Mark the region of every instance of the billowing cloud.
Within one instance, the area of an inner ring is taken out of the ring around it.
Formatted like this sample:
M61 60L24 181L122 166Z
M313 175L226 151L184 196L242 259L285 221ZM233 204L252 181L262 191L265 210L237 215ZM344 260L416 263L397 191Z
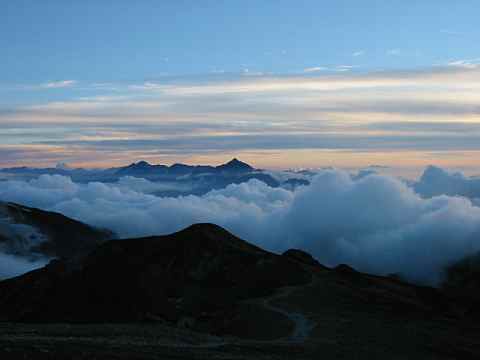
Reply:
M131 176L125 176L120 178L117 184L121 188L127 190L131 190L136 191L140 193L155 193L165 191L178 191L187 192L192 190L192 184L185 182L180 183L176 181L171 181L153 182L143 178L139 178Z
M0 252L0 280L20 275L27 272L45 265L48 263L48 260L42 259L38 260L31 260L27 258L6 254Z
M480 198L480 177L468 177L460 172L451 172L435 166L429 166L424 172L418 182L416 182L414 186L416 191L424 197L431 197L443 194L454 196L461 196L469 198L473 200Z
M0 199L53 210L95 226L110 228L122 237L131 237L170 233L196 222L213 222L225 227L236 234L270 250L281 251L294 247L309 251L322 262L328 265L347 263L360 270L382 274L397 273L417 282L434 284L440 281L444 267L466 255L480 250L480 209L466 198L441 195L425 199L397 178L370 173L355 177L341 170L322 170L313 179L311 185L299 188L293 192L278 188L271 188L261 182L254 180L211 192L203 196L187 196L175 198L153 196L121 185L133 183L132 179L124 180L117 184L104 184L100 183L76 184L66 177L45 175L30 181L4 181L0 190Z

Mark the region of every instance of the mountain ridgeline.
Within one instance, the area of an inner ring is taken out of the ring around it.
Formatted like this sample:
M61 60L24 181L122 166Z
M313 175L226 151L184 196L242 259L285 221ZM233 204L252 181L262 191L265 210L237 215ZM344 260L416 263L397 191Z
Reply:
M305 285L312 280L311 265L292 255L278 255L265 251L238 238L218 226L211 224L198 224L171 235L145 238L107 241L80 260L54 260L46 267L0 283L0 320L8 321L75 322L92 322L167 321L175 324L188 319L197 330L219 333L235 333L234 327L239 325L238 313L242 301L271 295L276 289L287 286Z
M188 165L177 163L170 166L162 165L153 165L145 161L140 161L124 167L120 168L115 172L119 175L147 175L154 176L152 175L177 176L203 174L223 174L238 175L256 171L253 167L248 164L238 160L235 158L227 163L217 166L195 165Z
M290 172L286 179L282 179L275 176L270 172L256 168L235 158L228 162L217 166L203 165L190 165L177 163L170 166L159 164L152 164L146 161L139 161L126 166L101 169L92 169L72 168L61 166L54 168L40 168L20 167L0 169L0 174L3 174L9 178L25 180L35 179L42 175L57 175L69 177L76 183L101 182L106 183L115 183L126 177L142 178L155 183L163 183L163 189L156 191L153 195L173 197L189 195L203 195L212 190L224 188L231 184L240 184L253 179L263 182L271 187L283 187L290 190L309 184L309 180L305 179L305 174Z
M83 351L103 352L95 345L103 340L81 329L97 329L108 332L108 342L114 341L127 354L137 341L147 342L147 328L155 334L147 347L161 358L171 351L175 343L168 343L168 352L158 336L178 342L177 331L188 331L182 335L188 344L205 335L208 342L197 345L209 353L219 351L228 358L239 351L248 359L257 356L259 350L279 359L287 352L289 357L305 359L316 358L323 354L328 358L335 358L334 354L359 354L359 358L388 358L395 353L400 358L476 359L480 352L477 340L479 335L477 302L468 301L466 293L412 285L393 277L375 276L358 272L345 264L332 269L321 265L307 253L297 249L291 249L281 254L269 252L243 240L214 224L196 224L170 235L120 240L108 240L112 235L56 214L7 203L2 205L3 224L32 226L42 238L35 249L40 252L59 257L42 268L0 282L0 347L10 349L20 356L25 353L25 341L39 342L55 356L68 344L73 346L63 358L70 358L78 347L76 338L66 334L80 333ZM468 271L456 267L450 288L458 288L465 273L472 274L472 260L467 263ZM36 337L38 326L49 334L62 323L67 325L45 343L45 339ZM142 337L132 343L114 334L128 328L129 336ZM2 241L13 243L19 238L8 238L15 230L2 232ZM193 347L184 354L188 359L199 353L198 347ZM473 275L466 280L470 289L479 286ZM117 324L103 330L91 324ZM19 331L22 341L11 337ZM19 321L26 330L25 334L18 326Z

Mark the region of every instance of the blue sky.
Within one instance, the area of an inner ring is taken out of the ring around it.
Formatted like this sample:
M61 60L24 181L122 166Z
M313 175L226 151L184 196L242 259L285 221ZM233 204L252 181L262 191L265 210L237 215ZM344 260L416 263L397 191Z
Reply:
M19 1L2 1L0 8L0 44L2 51L1 81L7 83L39 83L52 80L75 79L79 81L136 81L170 75L205 74L214 71L238 72L245 70L280 73L298 72L305 68L321 66L356 65L360 69L425 67L459 58L465 59L478 57L476 42L480 34L477 24L479 5L477 1L265 1L80 1Z
M121 139L130 152L114 161L126 161L138 156L168 161L180 159L214 161L213 157L197 158L198 150L176 152L163 144L181 142L178 134L166 139L165 126L183 133L189 131L204 135L211 154L217 152L216 140L232 154L278 150L284 158L294 142L296 151L307 151L313 147L331 151L349 148L372 151L372 144L383 143L375 149L383 162L390 157L379 155L400 148L417 153L413 163L417 164L420 151L428 162L446 161L425 151L447 152L450 160L454 151L477 151L474 138L462 139L458 127L470 126L466 133L475 137L478 110L475 106L480 58L478 17L480 5L477 1L140 1L2 1L0 5L0 124L5 130L0 138L0 153L9 154L1 165L36 162L45 152L41 146L55 146L59 158L83 165L92 162L82 151L100 151L106 142ZM375 128L375 134L385 136L385 122L396 133L387 138L372 138L373 130L356 130L358 143L369 143L361 148L346 145L358 123L383 123ZM316 120L307 102L325 102L327 90L330 107L342 108L339 114L324 109ZM251 141L238 146L245 137L256 135L272 136L257 144ZM131 104L128 120L113 120L126 114L121 105L128 100ZM377 107L374 98L360 105L358 98L370 94L382 99ZM419 130L435 140L404 140L413 134L418 138ZM315 146L319 135L329 135L328 145ZM463 84L458 98L447 98L454 87ZM156 152L152 156L150 148L138 144L157 141ZM325 164L323 155L312 158L308 165ZM361 87L350 84L373 80L382 82ZM427 91L428 104L413 104ZM282 166L270 156L262 165ZM111 154L102 149L106 162L112 162ZM302 117L311 119L308 125L299 126ZM399 116L399 108L416 116ZM45 165L58 160L44 155ZM277 105L289 116L278 117ZM246 83L251 91L245 92L237 86ZM298 86L307 80L315 82L314 86ZM371 112L383 116L372 122ZM146 124L158 130L143 130ZM220 109L219 102L232 107ZM338 87L338 81L351 85ZM281 137L276 137L277 129L281 129ZM191 111L184 115L186 104ZM398 136L404 136L400 147ZM75 114L65 112L74 108Z

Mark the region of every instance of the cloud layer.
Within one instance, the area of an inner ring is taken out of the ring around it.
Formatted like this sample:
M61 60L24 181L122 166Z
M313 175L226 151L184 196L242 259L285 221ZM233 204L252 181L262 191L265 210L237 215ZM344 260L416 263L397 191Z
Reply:
M0 280L17 276L32 270L43 266L47 264L48 260L41 259L39 260L30 260L26 258L7 254L0 252Z
M78 165L125 163L140 158L182 161L194 162L199 155L205 156L208 163L217 162L213 157L229 151L248 160L244 155L270 151L282 154L283 167L298 166L285 155L295 150L309 150L310 156L302 156L303 166L326 166L326 154L334 154L339 165L339 154L347 153L351 156L344 159L347 166L358 162L352 155L364 151L363 157L371 159L373 153L382 154L386 165L398 165L390 162L392 152L403 154L403 163L423 162L419 166L426 166L428 161L450 166L445 158L431 152L438 151L453 152L479 151L480 122L479 93L480 67L464 60L458 64L471 64L465 67L446 64L421 71L389 71L367 73L347 65L339 66L334 73L322 71L323 67L314 67L301 74L249 76L227 74L186 79L162 78L141 83L85 84L62 88L62 98L52 98L43 103L26 105L0 110L2 129L0 136L0 166L37 163L42 160L44 165L65 161ZM73 84L68 81L50 83L51 88ZM419 152L413 160L404 154L415 151ZM259 166L270 167L273 156ZM267 159L264 152L260 158Z
M466 197L476 202L480 199L480 177L468 177L460 172L450 172L441 168L433 166L429 166L424 172L421 178L415 185L415 191L425 197L431 197L444 194L453 196L457 195Z
M480 208L475 206L466 198L442 195L424 199L403 182L393 177L371 174L356 177L339 170L323 170L314 178L310 186L302 187L293 192L268 186L255 180L211 192L203 196L190 196L175 198L162 198L140 192L141 189L149 189L148 183L142 181L136 192L124 186L133 179L114 184L91 183L77 184L65 177L44 175L37 179L28 181L4 181L0 190L0 199L56 211L93 225L112 229L123 237L131 237L170 233L196 222L214 222L248 240L273 251L281 251L294 247L309 251L322 262L331 266L345 262L361 270L381 274L398 273L413 281L432 284L438 283L446 266L466 255L480 250Z

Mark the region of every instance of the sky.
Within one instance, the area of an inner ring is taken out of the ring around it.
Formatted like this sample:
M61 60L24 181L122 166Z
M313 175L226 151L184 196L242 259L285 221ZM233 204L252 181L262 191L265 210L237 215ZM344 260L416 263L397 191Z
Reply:
M114 166L142 159L157 163L219 163L235 156L263 168L393 166L411 172L431 164L475 172L480 148L480 56L478 18L480 7L478 1L244 1L32 1L17 0L0 2L0 167L21 166L52 166L60 162L86 167Z

